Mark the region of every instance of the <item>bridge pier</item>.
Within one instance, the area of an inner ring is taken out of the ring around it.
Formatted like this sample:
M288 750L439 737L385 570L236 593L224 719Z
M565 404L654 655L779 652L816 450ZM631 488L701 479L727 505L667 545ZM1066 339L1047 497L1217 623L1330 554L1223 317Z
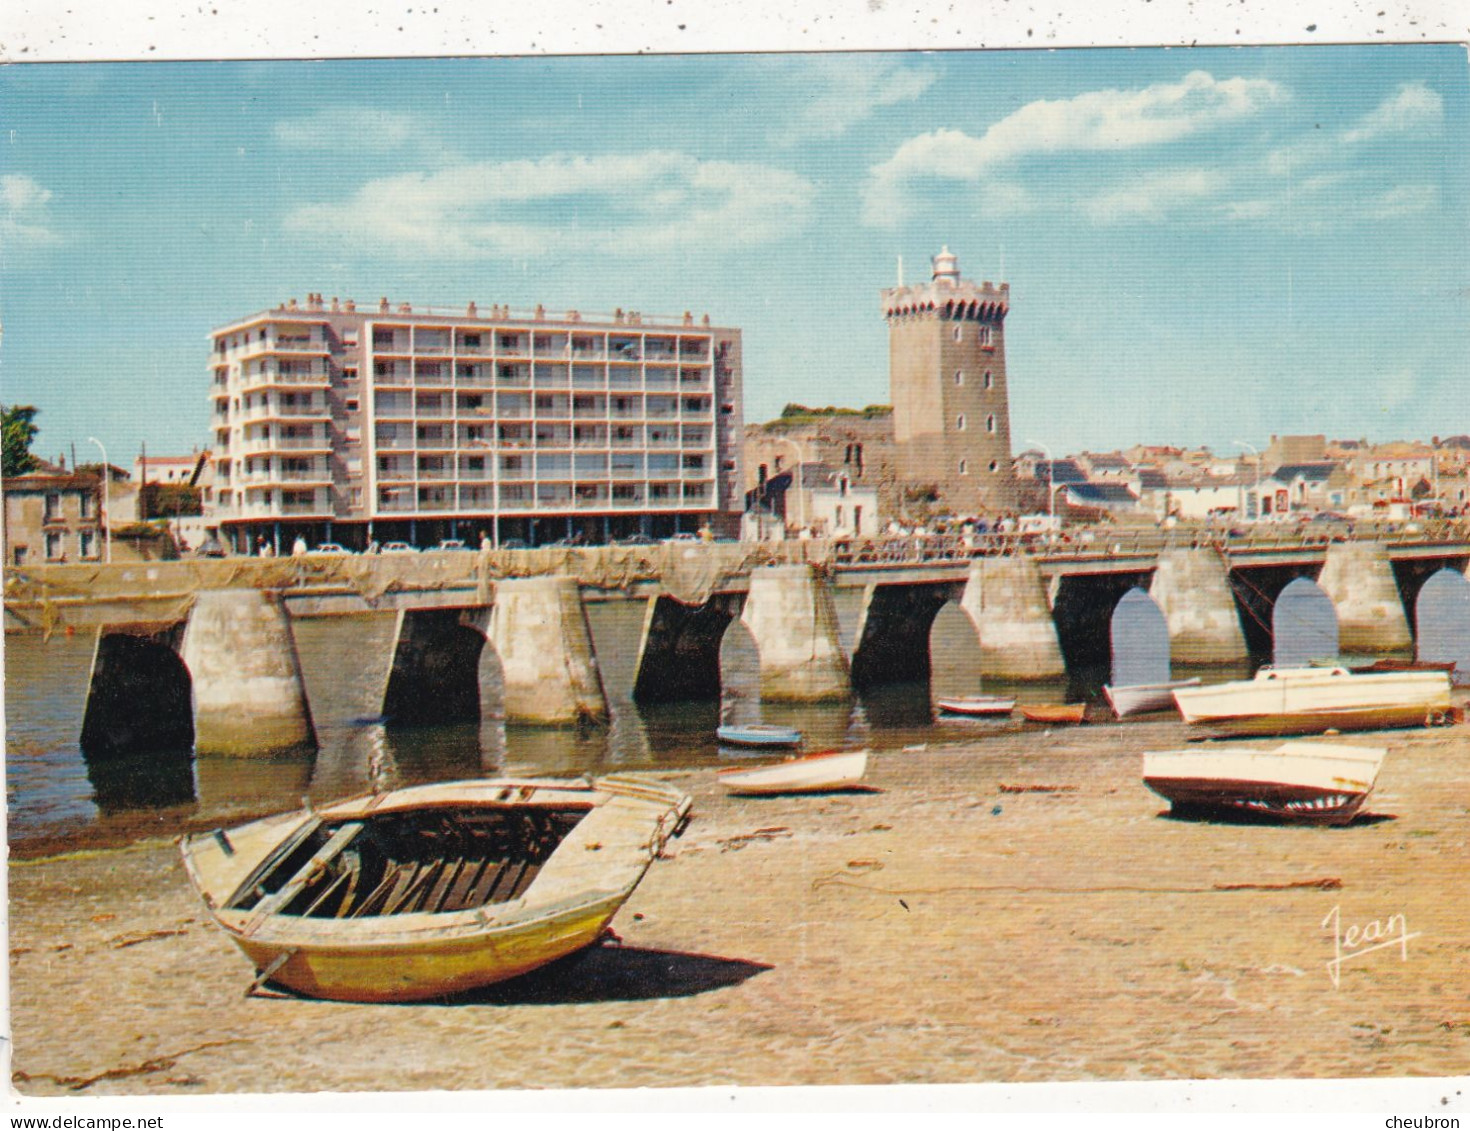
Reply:
M720 650L724 633L739 611L740 600L732 595L714 596L701 605L688 605L662 593L648 599L640 641L633 695L634 701L641 704L686 701L718 701L721 691Z
M1390 652L1412 647L1412 635L1386 547L1379 543L1344 542L1329 544L1318 584L1332 601L1338 615L1339 645L1342 652Z
M951 583L906 585L868 585L864 591L851 668L852 684L859 688L889 683L927 681L931 675L930 633L937 614L957 588Z
M395 628L392 661L385 683L382 711L391 724L473 721L480 717L479 661L485 644L485 629L474 624L485 620L489 610L428 609L399 611Z
M1246 659L1249 653L1230 581L1227 563L1219 552L1211 549L1175 549L1161 551L1148 593L1164 614L1169 633L1171 659L1175 662L1191 664L1234 664Z
M847 698L851 689L848 661L841 646L834 603L829 588L819 581L810 565L760 567L752 570L748 595L741 618L754 639L759 655L761 695L765 700L814 701Z
M1029 557L980 557L971 565L960 604L974 625L979 636L982 674L1017 680L1047 680L1066 674L1057 631L1048 603L1047 590L1035 561Z
M315 735L290 623L279 596L259 589L200 590L190 612L181 655L193 681L195 751L202 755L264 756L315 749Z
M553 575L523 578L508 578L498 581L489 626L489 638L502 664L505 717L509 723L558 726L586 723L604 724L609 718L607 702L584 607L575 577Z

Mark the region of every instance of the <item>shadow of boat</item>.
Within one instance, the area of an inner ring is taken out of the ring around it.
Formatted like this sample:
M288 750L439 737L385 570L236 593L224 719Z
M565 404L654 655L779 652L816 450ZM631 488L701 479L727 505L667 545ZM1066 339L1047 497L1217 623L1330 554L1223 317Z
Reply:
M1343 824L1335 825L1286 820L1271 813L1221 807L1185 805L1159 811L1157 815L1162 819L1188 824L1215 824L1241 826L1273 826L1285 828L1347 829L1370 826L1399 819L1396 814L1360 812Z
M523 976L441 1000L444 1005L545 1005L643 1001L688 997L737 985L773 967L769 964L710 955L606 944L590 947Z

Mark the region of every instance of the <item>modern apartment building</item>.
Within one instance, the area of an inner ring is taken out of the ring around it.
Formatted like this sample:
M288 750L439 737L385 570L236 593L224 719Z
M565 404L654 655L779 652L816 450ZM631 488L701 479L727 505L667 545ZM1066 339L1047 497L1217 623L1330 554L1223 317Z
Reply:
M313 295L215 329L211 365L215 476L205 504L207 519L236 550L247 551L264 539L279 551L300 536L309 543L334 540L355 548L400 540L426 547L446 538L547 543L567 538L596 542L637 534L660 537L709 525L718 534L737 532L741 510L741 341L739 329L711 327L707 317L658 320L630 310L600 317L470 305L454 312L382 301L372 308Z

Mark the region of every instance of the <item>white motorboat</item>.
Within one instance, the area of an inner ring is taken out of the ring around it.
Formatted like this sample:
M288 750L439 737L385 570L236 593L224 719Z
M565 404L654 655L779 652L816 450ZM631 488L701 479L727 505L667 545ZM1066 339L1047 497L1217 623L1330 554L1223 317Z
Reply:
M1175 690L1172 694L1186 724L1207 729L1221 735L1308 734L1326 731L1438 725L1454 721L1459 715L1451 706L1449 676L1444 671L1417 671L1353 674L1341 666L1329 668L1264 669L1251 680Z
M1183 680L1123 686L1104 686L1104 693L1116 716L1121 719L1136 714L1176 709L1172 692L1178 689L1199 686L1202 681L1198 678Z
M1247 813L1295 823L1346 824L1360 809L1375 782L1387 749L1332 743L1299 741L1284 743L1272 750L1207 745L1189 749L1144 753L1143 780L1150 789L1170 801L1176 814L1219 812Z
M718 780L730 793L750 795L817 792L848 787L860 782L865 773L868 751L860 750L826 752L788 760L784 762L749 768L734 768L718 771Z

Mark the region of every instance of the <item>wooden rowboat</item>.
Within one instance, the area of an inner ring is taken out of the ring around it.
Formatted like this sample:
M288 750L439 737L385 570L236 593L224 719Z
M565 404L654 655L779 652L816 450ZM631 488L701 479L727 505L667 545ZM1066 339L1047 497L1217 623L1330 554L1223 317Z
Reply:
M1294 823L1344 825L1358 812L1373 787L1387 749L1302 741L1284 743L1270 751L1227 746L1144 753L1144 784L1170 802L1175 813L1212 812L1244 813Z
M800 745L803 736L801 732L793 728L764 724L726 725L717 727L716 736L719 742L730 745L748 747L790 747Z
M691 799L664 783L619 774L596 780L477 780L419 786L271 817L233 829L183 838L184 867L212 914L258 970L253 991L270 980L307 996L373 1003L435 998L518 976L597 941L687 812Z
M1010 715L1015 707L1015 699L998 696L977 695L961 697L936 699L936 704L941 712L972 717L998 717Z
M718 781L731 793L749 795L816 792L843 788L858 783L865 774L868 751L860 750L824 752L769 765L750 768L734 768L718 771Z
M1086 703L1074 704L1038 704L1021 706L1020 711L1025 719L1034 722L1058 725L1076 725L1085 722Z

